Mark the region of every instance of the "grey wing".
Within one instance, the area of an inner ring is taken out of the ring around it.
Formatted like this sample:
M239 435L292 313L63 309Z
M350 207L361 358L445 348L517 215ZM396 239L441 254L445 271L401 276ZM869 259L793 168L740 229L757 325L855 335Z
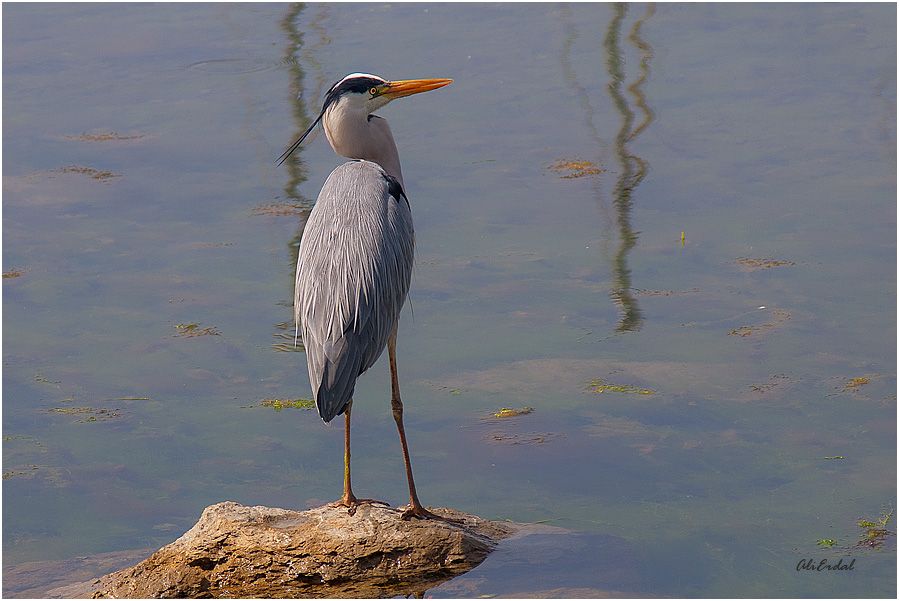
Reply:
M382 352L397 322L409 288L414 254L414 235L409 204L398 183L375 164L367 161L344 163L334 170L324 185L304 230L298 258L295 295L295 317L304 342L311 385L320 416L327 422L344 412L352 397L357 377L373 365Z

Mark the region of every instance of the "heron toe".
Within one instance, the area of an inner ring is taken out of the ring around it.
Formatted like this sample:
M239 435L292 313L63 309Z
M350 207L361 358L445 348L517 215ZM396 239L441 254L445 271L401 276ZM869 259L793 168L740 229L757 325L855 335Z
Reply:
M353 496L348 498L344 497L332 503L331 506L340 507L348 507L348 515L354 515L358 507L362 505L381 505L387 507L391 506L389 503L381 500L364 498L366 499L358 499Z
M462 521L438 515L426 509L420 505L411 505L402 510L401 519L408 520L413 518L420 519L429 519L442 521L457 525L463 525Z

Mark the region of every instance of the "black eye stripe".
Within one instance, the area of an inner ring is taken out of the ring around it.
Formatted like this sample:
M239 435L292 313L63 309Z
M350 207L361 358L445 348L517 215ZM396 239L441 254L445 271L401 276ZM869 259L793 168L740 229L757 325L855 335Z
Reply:
M365 94L369 93L370 89L385 84L384 80L368 77L355 77L342 80L333 85L326 94L323 109L325 109L336 101L342 96L348 93L356 93Z

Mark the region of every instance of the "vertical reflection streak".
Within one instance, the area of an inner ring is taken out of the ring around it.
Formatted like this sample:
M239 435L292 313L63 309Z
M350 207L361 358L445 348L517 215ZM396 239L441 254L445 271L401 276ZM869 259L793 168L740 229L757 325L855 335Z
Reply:
M643 317L635 298L631 292L631 276L627 261L628 252L636 245L639 233L633 230L631 223L632 194L648 172L648 163L640 157L628 151L627 143L634 140L652 121L654 116L646 101L642 86L648 78L653 48L639 36L640 27L654 12L655 8L653 4L648 5L646 13L635 22L628 38L641 53L640 76L627 90L635 97L635 103L643 113L643 121L634 129L635 115L621 89L625 80L620 43L622 25L628 9L627 4L617 3L614 7L614 16L609 25L604 42L607 55L607 67L610 78L609 92L615 107L622 117L621 126L614 140L614 152L620 166L620 171L613 190L613 200L617 215L619 245L613 260L613 286L610 292L613 302L621 308L622 315L616 328L617 332L636 331L641 328Z
M304 78L305 74L302 63L298 58L304 50L304 36L298 25L299 18L306 5L302 3L294 3L289 5L280 25L286 36L287 40L282 61L288 68L289 79L288 86L292 106L291 111L294 123L295 131L291 139L298 138L310 124L310 118L303 100ZM296 265L298 258L300 241L314 202L304 197L298 189L308 178L302 155L304 149L301 145L294 153L291 159L283 163L283 167L287 169L288 177L284 190L285 197L294 200L302 207L298 216L297 229L288 242L288 247L290 260L288 265L290 297L292 300ZM294 333L293 301L289 303L278 303L290 307L290 319L275 324L276 331L273 335L276 341L272 346L275 351L304 351L302 345L297 343Z
M285 32L288 42L285 48L283 63L288 66L289 80L288 84L291 101L291 110L296 130L294 135L298 138L309 124L310 120L305 104L302 100L302 93L304 85L304 72L302 64L296 57L301 53L304 43L303 34L298 27L298 18L306 6L302 3L290 4L280 26ZM289 175L284 190L286 197L305 203L309 203L299 191L299 187L307 178L305 165L301 158L303 147L296 150L297 159L284 162ZM303 211L307 217L308 212Z
M653 57L653 49L648 43L640 37L640 30L644 22L655 14L655 4L647 4L647 9L645 15L634 22L628 38L634 46L641 51L641 55L639 67L639 77L628 87L628 91L633 95L635 102L644 114L644 118L640 125L630 134L629 141L634 139L654 120L654 113L647 103L642 87L648 79L650 71L650 61Z
M315 55L316 51L329 44L331 40L322 23L328 16L327 6L319 5L318 10L309 23L309 27L317 36L318 40L311 44L307 43L304 32L299 29L299 17L306 7L305 3L295 3L290 5L280 24L288 40L282 62L289 67L289 90L295 127L295 131L291 139L299 138L312 121L304 99L306 73L303 66L309 64L317 74L315 78L315 99L325 89L326 83L321 66ZM299 146L290 160L283 162L288 171L288 179L285 185L284 193L286 197L294 200L303 207L300 213L297 231L289 243L291 250L291 269L296 265L300 239L315 200L304 197L299 188L308 178L305 163L302 159L303 146ZM312 132L307 139L307 143L315 138L316 132Z
M327 5L318 5L315 13L308 21L309 34L300 29L300 16L307 7L305 3L294 3L289 5L280 25L287 39L282 63L288 66L289 80L288 84L295 130L291 139L299 138L312 122L304 100L307 75L304 65L311 66L314 91L313 98L318 98L328 84L317 56L318 51L332 42L323 23L330 16ZM304 347L297 341L293 310L293 295L300 242L308 219L315 201L304 196L300 191L300 186L309 178L302 156L305 145L301 145L282 166L288 170L288 178L284 190L285 197L294 200L299 207L297 229L288 242L290 260L287 266L291 302L278 303L290 308L290 318L275 325L276 331L274 335L277 342L272 347L277 351L304 351ZM307 139L307 143L316 137L314 131ZM306 41L307 34L314 38L311 44Z
M575 90L585 115L585 122L590 131L592 140L596 143L598 148L602 148L606 145L601 138L594 122L595 111L590 101L589 94L578 79L571 60L571 50L577 38L577 32L571 20L570 7L564 4L560 9L560 13L564 19L564 38L561 59L564 77L569 86Z
M603 165L607 163L607 145L600 135L595 123L595 110L591 102L589 93L579 80L571 59L572 49L578 37L577 29L572 19L569 5L565 4L560 7L560 16L562 17L564 34L562 51L560 58L564 78L569 87L575 92L583 111L585 124L597 149L597 164ZM612 220L607 205L603 200L603 192L599 178L590 178L590 184L603 220L603 229L608 228ZM608 252L606 238L600 238L600 245L604 255Z

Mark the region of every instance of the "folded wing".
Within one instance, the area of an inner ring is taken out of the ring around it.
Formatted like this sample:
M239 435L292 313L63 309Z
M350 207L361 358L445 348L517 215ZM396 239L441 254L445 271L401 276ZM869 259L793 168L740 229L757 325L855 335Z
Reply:
M376 164L368 161L352 161L339 166L329 176L305 227L299 250L294 304L295 316L306 350L310 381L320 416L326 422L343 413L352 398L356 379L379 358L397 322L409 288L414 252L414 236L410 207L399 183Z

